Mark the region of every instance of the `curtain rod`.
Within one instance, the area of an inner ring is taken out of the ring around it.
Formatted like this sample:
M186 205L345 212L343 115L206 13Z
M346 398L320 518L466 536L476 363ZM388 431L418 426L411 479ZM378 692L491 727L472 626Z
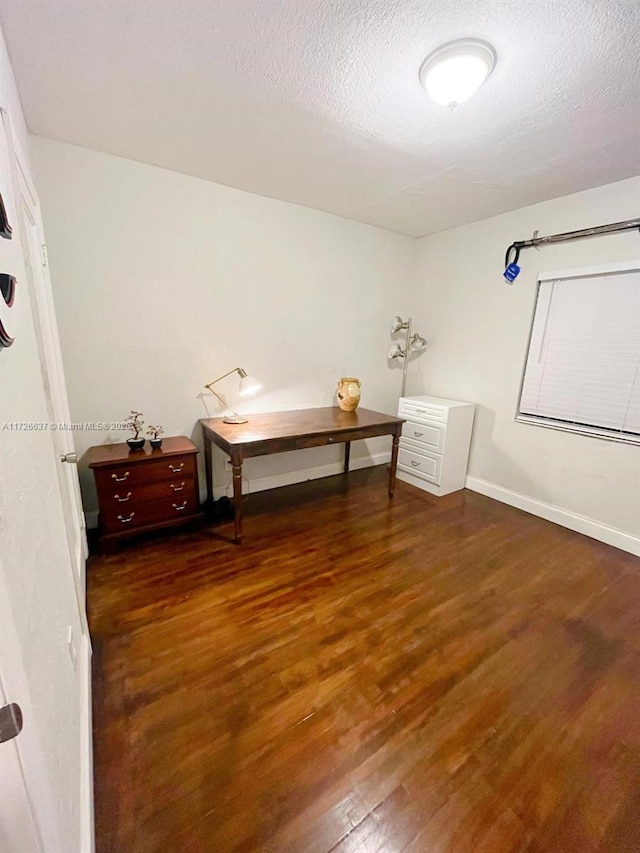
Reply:
M521 249L546 244L560 242L630 230L640 229L640 217L615 223L542 237L538 237L536 230L533 237L527 240L513 242L509 247L505 255L505 268L511 263L517 263ZM513 251L515 257L510 257Z

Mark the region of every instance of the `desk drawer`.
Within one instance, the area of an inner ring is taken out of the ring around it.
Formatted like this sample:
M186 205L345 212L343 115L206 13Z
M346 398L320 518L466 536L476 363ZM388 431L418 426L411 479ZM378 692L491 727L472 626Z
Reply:
M420 451L401 443L398 458L398 468L437 485L439 485L441 480L442 456L424 451Z
M321 435L316 436L309 436L295 439L295 444L294 449L303 449L342 443L346 440L344 437Z
M412 421L407 421L403 424L402 431L402 437L408 442L416 446L417 451L427 450L442 454L443 451L446 433L446 429L444 425L424 423L420 423Z
M382 435L390 435L388 427L369 427L347 432L342 431L334 434L329 433L307 436L295 439L295 449L301 449L321 446L325 446L366 439Z

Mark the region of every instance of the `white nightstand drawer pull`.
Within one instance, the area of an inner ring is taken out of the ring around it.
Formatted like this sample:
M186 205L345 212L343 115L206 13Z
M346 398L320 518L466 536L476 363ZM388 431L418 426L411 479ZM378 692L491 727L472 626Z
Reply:
M122 482L126 480L130 475L130 471L124 472L124 476L120 477L118 477L115 473L111 475L113 479L117 482Z
M184 500L182 504L180 505L175 504L177 503L173 503L172 505L176 510L177 511L182 511L186 508L187 504L187 500Z
M181 462L179 466L174 466L170 464L168 466L170 471L174 473L181 472L184 467L185 462Z
M130 498L132 493L128 492L125 497L121 497L117 494L114 495L115 500L119 502L127 502Z
M418 467L422 464L420 462L413 460L412 459L411 464L414 467Z
M135 512L131 512L129 516L129 517L126 518L121 515L116 516L121 523L128 523L132 521L135 514Z
M171 489L175 492L178 492L184 490L185 485L185 481L182 481L180 485L176 485L172 483L170 485Z
M422 408L416 408L416 412L419 413L425 413L426 411L426 409Z
M414 436L417 437L421 437L425 434L422 432L421 432L414 431Z

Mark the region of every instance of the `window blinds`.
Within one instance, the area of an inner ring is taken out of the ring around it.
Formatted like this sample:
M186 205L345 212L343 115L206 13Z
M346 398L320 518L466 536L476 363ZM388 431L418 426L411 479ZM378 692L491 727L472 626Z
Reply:
M640 270L540 282L518 414L541 421L551 421L589 432L597 432L633 441L640 440Z

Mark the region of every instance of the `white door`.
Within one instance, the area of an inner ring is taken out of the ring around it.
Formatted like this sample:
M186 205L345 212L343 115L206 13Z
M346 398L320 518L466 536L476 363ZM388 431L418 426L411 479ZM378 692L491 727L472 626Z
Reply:
M32 727L28 689L24 672L21 666L5 588L0 574L0 645L2 653L0 660L0 709L11 703L17 704L25 718L22 731L13 739L0 742L0 852L5 853L40 853L44 850L36 818L27 789L24 772L23 761L35 758L40 770L37 744L34 740L35 732Z
M0 850L4 853L41 853L42 847L28 798L16 743L11 740L0 744ZM4 708L9 704L0 679L0 708Z
M36 194L20 152L16 150L10 126L4 126L14 165L14 185L18 199L20 234L29 281L33 315L37 326L43 380L46 388L51 430L58 457L58 475L65 520L66 531L81 610L85 610L85 573L88 551L77 469L74 461L75 449L51 286L40 208Z
M79 695L80 717L68 729L81 754L81 779L77 779L81 816L81 853L89 853L93 848L93 816L90 699L90 670L91 648L86 618L85 571L87 548L76 465L61 460L74 452L73 431L65 427L70 421L55 315L47 267L39 205L22 153L17 148L8 113L0 107L0 179L5 204L10 203L15 238L1 245L3 272L12 273L11 265L22 270L19 297L30 302L37 349L57 477L49 468L53 489L48 493L52 501L57 491L60 499L55 499L56 515L61 518L55 529L63 588L69 590L59 612L50 611L53 636L34 623L30 643L44 649L54 642L60 665L61 633L69 630L66 684ZM24 615L25 599L13 600L5 571L20 565L15 558L4 567L0 556L0 706L13 701L21 706L25 722L22 732L12 741L0 744L0 853L62 853L62 846L57 839L59 816L54 779L47 775L40 738L57 737L44 720L57 717L56 685L52 682L48 709L42 709L42 690L39 705L31 705L36 694L18 637L25 635L14 630L12 618Z

